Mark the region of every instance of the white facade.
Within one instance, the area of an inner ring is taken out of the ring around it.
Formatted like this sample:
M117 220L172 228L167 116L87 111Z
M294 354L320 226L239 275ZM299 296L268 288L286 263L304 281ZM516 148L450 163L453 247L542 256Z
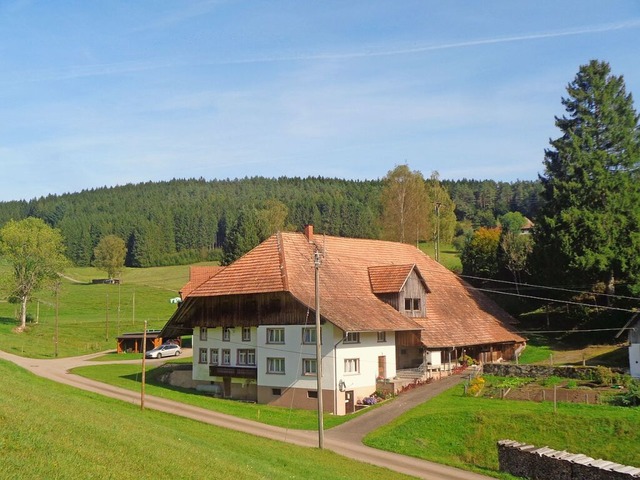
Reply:
M268 387L276 391L293 389L304 393L317 392L317 377L315 373L315 325L262 325L258 327L243 328L239 327L225 329L221 327L204 329L195 328L193 336L193 380L221 383L222 377L210 377L210 365L239 368L256 368L256 379L232 378L231 392L240 387L249 391L253 382L257 388ZM342 330L326 322L322 327L322 387L325 396L330 395L333 405L332 412L342 416L347 408L345 402L351 401L356 403L375 392L377 378L392 378L396 375L395 332L364 332L345 334Z
M632 343L629 347L629 355L630 371L630 375L635 378L640 378L640 343Z

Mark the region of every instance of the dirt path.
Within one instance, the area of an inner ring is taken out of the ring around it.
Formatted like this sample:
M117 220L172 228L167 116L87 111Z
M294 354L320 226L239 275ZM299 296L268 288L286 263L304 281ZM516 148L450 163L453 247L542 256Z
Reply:
M361 441L366 433L388 422L414 406L440 393L461 380L462 376L454 376L417 388L382 406L364 414L342 425L325 432L324 448L329 449L341 455L419 478L435 480L477 480L490 478L485 476L411 457L383 451L364 446ZM162 398L146 395L145 400L145 407L214 425L254 435L307 447L318 447L318 434L312 431L290 430L243 419ZM25 358L0 351L0 358L14 363L44 378L134 404L140 404L141 394L68 373L74 367L108 363L90 360L103 354L98 354L49 360ZM167 360L151 360L150 363L161 363ZM138 363L139 359L130 362Z

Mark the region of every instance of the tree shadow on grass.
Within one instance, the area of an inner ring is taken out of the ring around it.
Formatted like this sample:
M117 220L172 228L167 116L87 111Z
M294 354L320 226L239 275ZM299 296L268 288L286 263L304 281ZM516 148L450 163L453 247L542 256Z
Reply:
M176 364L168 367L166 366L162 366L149 371L147 371L145 383L149 385L167 390L200 397L212 397L208 393L195 390L195 389L177 386L172 385L161 380L163 375L172 371L186 369L185 367L191 368L191 365L184 365ZM142 380L141 373L136 373L134 374L122 375L121 378L137 383L141 383Z
M18 323L16 319L12 317L0 317L0 324L3 325L18 325Z

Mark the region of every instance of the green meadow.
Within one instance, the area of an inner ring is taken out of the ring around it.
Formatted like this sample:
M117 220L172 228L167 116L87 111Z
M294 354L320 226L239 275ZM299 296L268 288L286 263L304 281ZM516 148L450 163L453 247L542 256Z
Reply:
M157 480L181 478L195 479L222 478L257 479L304 479L313 478L340 479L370 479L409 478L388 470L347 459L329 451L299 447L246 434L147 409L142 412L138 406L76 389L40 378L8 362L0 361L0 374L4 385L0 392L0 461L2 478L65 479L131 479L152 478Z
M640 428L640 408L633 408L565 403L558 403L556 413L552 402L539 403L522 401L469 397L463 395L463 386L460 385L413 409L391 423L368 435L364 443L372 447L404 454L501 478L513 478L498 472L497 440L506 439L578 453L627 465L640 466Z
M0 336L4 351L24 356L38 358L53 358L55 353L56 309L57 304L58 342L58 356L77 356L116 348L116 338L120 333L142 331L146 320L149 329L161 329L177 307L169 299L177 296L179 289L188 281L188 266L175 266L144 269L124 269L121 285L91 284L93 278L104 278L104 273L92 268L70 268L65 272L57 298L53 290L48 289L37 292L28 306L28 330L20 335L13 331L17 324L18 305L8 303L6 287L0 293ZM6 276L11 274L8 266L0 266L0 275Z

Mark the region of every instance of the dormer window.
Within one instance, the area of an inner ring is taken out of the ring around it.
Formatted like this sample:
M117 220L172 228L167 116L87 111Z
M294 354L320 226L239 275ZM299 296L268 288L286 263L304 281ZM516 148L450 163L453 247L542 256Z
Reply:
M405 298L405 311L420 311L421 307L421 305L420 298Z

